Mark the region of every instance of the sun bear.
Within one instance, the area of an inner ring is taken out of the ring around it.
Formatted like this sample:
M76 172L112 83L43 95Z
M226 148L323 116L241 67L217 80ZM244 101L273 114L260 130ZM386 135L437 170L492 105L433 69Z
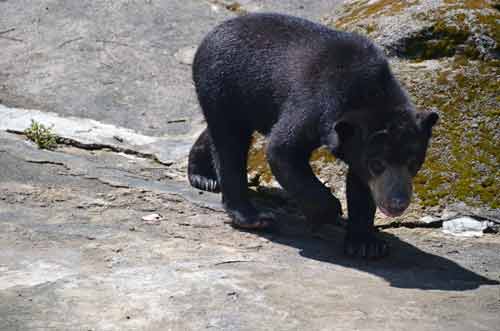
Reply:
M309 164L309 158L313 150L325 145L334 156L344 161L349 168L346 178L346 190L348 209L348 224L344 247L346 254L374 258L385 256L388 250L386 243L374 235L374 216L377 207L388 216L400 216L409 205L412 193L412 180L423 163L433 127L439 116L434 112L417 112L407 94L392 73L386 57L369 39L357 34L335 30L300 18L285 15L264 13L244 15L224 22L208 33L197 50L193 64L193 78L198 98L207 126L195 143L189 154L188 177L191 185L202 190L222 193L223 204L235 228L261 230L274 226L272 216L260 212L249 202L247 176L247 157L252 135L256 130L268 138L267 156L273 175L290 196L300 203L303 212L309 221L318 223L336 220L342 213L340 202L315 176Z

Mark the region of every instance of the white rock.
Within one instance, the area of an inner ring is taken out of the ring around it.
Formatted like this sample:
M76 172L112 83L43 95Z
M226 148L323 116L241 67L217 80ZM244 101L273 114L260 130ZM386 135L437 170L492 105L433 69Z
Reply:
M450 234L454 236L463 237L480 237L483 235L483 231L488 227L488 221L479 221L468 216L464 216L443 222L443 227L442 229L443 233Z
M155 213L153 214L147 215L142 217L141 219L147 224L159 225L162 220L163 220L163 216L159 214Z
M428 215L423 217L419 219L419 221L426 224L430 224L435 222L440 221L440 219L433 216Z

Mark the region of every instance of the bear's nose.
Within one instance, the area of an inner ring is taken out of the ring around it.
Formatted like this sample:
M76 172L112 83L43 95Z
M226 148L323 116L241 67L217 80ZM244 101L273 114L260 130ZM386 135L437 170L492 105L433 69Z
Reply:
M388 206L391 210L398 211L403 211L406 209L408 202L407 204L407 199L405 199L400 197L398 198L392 198L389 202L389 206Z

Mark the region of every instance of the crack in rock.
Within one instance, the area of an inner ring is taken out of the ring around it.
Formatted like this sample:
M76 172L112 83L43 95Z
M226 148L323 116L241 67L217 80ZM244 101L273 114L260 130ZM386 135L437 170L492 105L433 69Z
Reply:
M76 148L92 151L104 150L108 150L117 153L124 153L124 154L136 156L152 160L166 166L170 166L175 162L165 162L160 160L156 155L142 152L127 148L122 148L115 146L106 144L94 143L83 143L79 141L72 139L63 137L56 135L56 140L58 144L75 147ZM13 130L7 129L6 132L19 135L26 137L24 131Z
M24 135L25 129L29 127L32 120L51 127L58 143L68 145L87 150L109 150L150 159L161 164L168 166L187 157L190 147L195 137L174 138L146 136L129 129L103 123L90 119L71 117L62 117L54 113L16 108L10 108L0 105L0 129L12 133Z

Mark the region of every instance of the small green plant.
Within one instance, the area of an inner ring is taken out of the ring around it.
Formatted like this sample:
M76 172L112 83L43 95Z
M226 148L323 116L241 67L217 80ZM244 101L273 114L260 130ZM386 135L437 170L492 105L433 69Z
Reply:
M25 130L24 132L28 139L36 143L40 149L53 149L57 146L56 135L52 131L52 127L47 127L40 123L32 119L30 127Z

